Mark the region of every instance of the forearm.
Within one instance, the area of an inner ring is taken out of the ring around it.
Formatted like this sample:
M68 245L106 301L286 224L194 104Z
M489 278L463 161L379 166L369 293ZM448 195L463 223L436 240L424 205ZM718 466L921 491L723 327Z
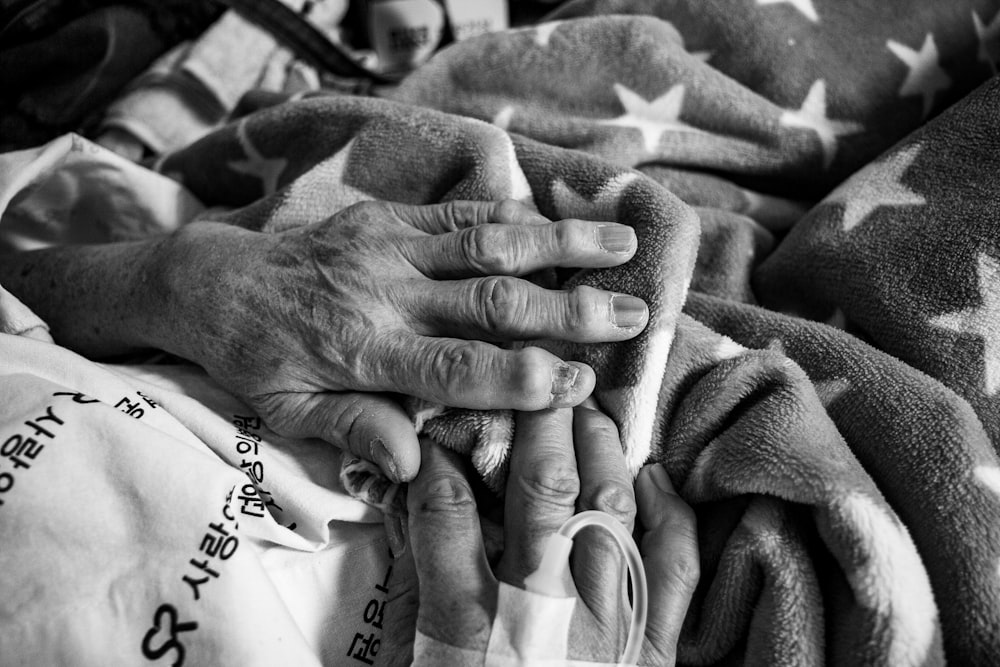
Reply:
M167 238L146 241L92 245L58 247L31 251L10 251L0 255L0 283L48 323L56 342L92 358L100 358L158 347L156 329L165 325L165 282L162 270L164 246Z

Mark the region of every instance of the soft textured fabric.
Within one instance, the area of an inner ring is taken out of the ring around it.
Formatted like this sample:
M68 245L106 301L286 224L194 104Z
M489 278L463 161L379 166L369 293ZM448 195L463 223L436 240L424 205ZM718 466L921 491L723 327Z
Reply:
M312 65L296 59L295 54L264 26L257 25L237 12L230 9L196 39L181 43L160 58L128 87L106 110L100 123L100 133L115 131L138 142L144 150L156 155L185 146L222 124L248 90L277 91L293 94L317 89L320 85L319 74ZM321 26L327 34L334 33L346 10L346 1L317 3L309 15L313 25ZM303 10L302 0L288 0L287 5L298 13Z
M182 183L208 210L198 215L270 233L321 219L368 198L427 204L455 199L518 199L553 219L573 217L624 222L636 228L640 251L622 268L537 275L539 283L564 288L585 284L641 296L650 306L650 324L634 341L600 345L539 344L596 368L598 401L617 419L631 470L652 459L663 462L679 492L698 513L702 576L677 649L679 664L822 665L994 665L1000 658L1000 439L997 433L1000 251L995 175L1000 19L996 2L824 2L820 0L566 2L540 26L472 38L444 49L402 82L389 99L334 97L297 101L254 113L159 161L158 170ZM471 457L484 477L499 490L513 432L509 413L478 412L411 403L418 428ZM358 490L381 489L390 488L357 474Z
M209 0L138 0L122 3L103 2L99 0L24 2L20 0L0 0L0 105L0 152L30 147L52 139L63 133L93 127L108 103L157 56L174 44L203 30L219 13L221 7Z
M58 665L156 664L295 665L341 664L346 655L377 655L391 559L377 511L347 495L337 480L340 452L323 443L280 438L197 369L189 366L103 367L48 342L0 333L0 569L0 644L5 664Z

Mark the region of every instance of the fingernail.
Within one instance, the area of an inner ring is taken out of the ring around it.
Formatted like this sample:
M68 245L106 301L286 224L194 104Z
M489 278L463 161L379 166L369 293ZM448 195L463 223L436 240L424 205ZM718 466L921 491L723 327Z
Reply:
M646 320L646 306L643 300L632 296L616 294L611 297L610 301L611 307L610 320L613 325L620 328L626 328L640 325Z
M634 247L635 237L634 231L630 227L623 225L598 225L596 232L597 244L603 249L610 252L623 253L630 251Z
M563 362L559 362L554 365L551 373L552 387L552 394L558 396L568 393L574 386L581 370L575 366Z
M394 559L400 558L405 552L405 538L402 525L405 515L386 515L384 518L384 525L390 550Z
M677 495L676 491L671 481L662 464L656 463L644 467L642 471L646 473L649 478L652 482L661 492L673 495Z
M374 461L391 480L395 482L400 481L396 464L381 438L377 437L371 443L370 448L370 452Z

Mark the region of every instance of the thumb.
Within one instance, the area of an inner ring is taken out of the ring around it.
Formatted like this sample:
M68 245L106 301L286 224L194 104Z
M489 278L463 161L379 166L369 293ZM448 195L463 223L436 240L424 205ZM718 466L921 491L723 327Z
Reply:
M397 402L385 395L355 392L325 392L321 393L288 392L271 394L254 403L268 427L283 436L294 437L319 438L348 451L377 465L388 478L396 483L409 481L415 476L420 466L420 450L415 430L411 420Z
M419 593L418 578L411 549L403 548L394 559L390 578L384 617L381 643L376 664L380 667L410 666L413 659L413 645L415 637L419 605ZM401 521L401 528L404 543L409 542L406 533L406 521Z
M678 641L687 611L699 579L699 562L696 519L693 509L678 496L663 466L658 463L642 467L636 481L636 494L640 520L645 530L641 543L641 552L649 586L649 619L643 653L649 664L674 665Z

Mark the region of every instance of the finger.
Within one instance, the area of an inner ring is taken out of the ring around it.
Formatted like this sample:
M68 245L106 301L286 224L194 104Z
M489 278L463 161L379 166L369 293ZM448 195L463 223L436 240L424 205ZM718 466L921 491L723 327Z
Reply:
M639 298L583 286L568 290L548 290L518 278L500 276L458 281L437 282L425 291L415 292L410 306L417 322L426 323L418 333L500 341L540 339L567 340L575 342L611 342L633 338L646 326L649 314L645 303Z
M419 591L417 583L417 575L412 555L412 550L404 547L393 560L382 622L383 631L376 664L382 667L409 666L413 660L413 648L419 605Z
M413 424L400 405L390 398L379 394L349 392L337 393L288 393L272 394L255 402L268 426L277 433L290 437L315 437L327 441L375 464L394 482L404 482L413 478L420 466L420 450Z
M403 222L430 235L439 235L481 225L493 224L512 225L536 225L550 223L548 219L520 202L510 199L495 201L455 200L439 204L423 205L414 205L391 202L386 202L387 207Z
M611 418L597 410L579 407L574 410L573 433L581 488L578 510L599 510L612 516L631 532L634 525L636 504L632 481L628 472L617 427ZM625 564L615 540L604 530L587 529L576 537L572 560L574 579L581 598L588 606L602 626L609 627L619 621L626 599Z
M517 414L506 494L504 518L505 550L498 567L499 578L511 584L521 586L526 576L538 568L547 538L574 514L579 491L579 480L572 438L572 412L569 408Z
M415 267L429 277L440 279L485 275L524 275L547 267L576 267L597 268L617 266L631 259L637 248L636 234L630 226L614 223L568 219L539 225L481 225L464 228L453 233L409 239L407 256Z
M640 547L647 578L649 597L649 610L644 651L654 657L648 664L673 664L678 640L683 621L699 578L699 563L696 520L693 510L676 494L664 468L658 464L643 467L636 481L636 490L640 520L646 531Z
M593 370L587 365L577 362L565 362L549 352L535 347L507 350L479 341L419 337L407 334L388 334L372 344L378 351L373 355L375 371L373 375L381 384L378 389L395 391L452 407L479 409L510 409L529 410L577 405L592 392L596 380Z
M485 554L474 496L458 456L425 438L421 442L423 462L419 473L409 486L407 504L409 515L407 529L418 575L420 608L417 628L432 638L457 646L486 646L496 605L494 580Z

